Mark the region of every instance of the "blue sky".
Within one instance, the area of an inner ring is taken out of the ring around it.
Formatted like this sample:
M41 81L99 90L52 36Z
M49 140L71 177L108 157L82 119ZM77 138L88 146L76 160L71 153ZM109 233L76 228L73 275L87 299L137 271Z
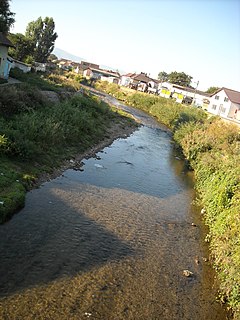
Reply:
M192 76L194 81L199 81L199 89L205 90L211 86L226 87L240 91L240 0L121 0L11 0L10 5L11 11L16 13L15 18L16 22L11 31L15 33L25 33L26 27L29 22L35 20L40 16L44 18L48 16L53 17L55 24L55 29L58 34L55 46L70 53L86 59L91 62L111 66L127 72L145 72L156 78L159 71L173 72L171 71L184 72Z

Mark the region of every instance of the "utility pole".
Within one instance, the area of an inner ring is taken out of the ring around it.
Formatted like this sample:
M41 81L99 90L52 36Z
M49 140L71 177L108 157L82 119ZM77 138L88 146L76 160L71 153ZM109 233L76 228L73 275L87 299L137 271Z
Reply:
M199 81L198 81L194 83L197 83L197 86L195 87L194 94L193 98L192 105L195 105L195 97L196 93L199 83Z

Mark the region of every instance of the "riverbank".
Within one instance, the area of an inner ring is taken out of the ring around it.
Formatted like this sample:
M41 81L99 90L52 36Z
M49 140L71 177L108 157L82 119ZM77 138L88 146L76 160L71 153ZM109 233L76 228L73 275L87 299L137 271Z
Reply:
M0 227L0 254L1 258L0 275L0 318L17 319L82 319L86 318L115 320L178 319L190 319L227 320L225 309L215 299L216 289L213 270L209 266L207 245L203 241L205 229L199 218L199 209L191 204L194 196L192 173L188 171L172 144L171 136L151 117L139 110L131 109L135 116L142 119L143 125L128 138L115 140L111 146L105 148L94 157L85 160L82 168L74 170L66 170L63 175L44 184L39 188L27 193L25 208L10 221ZM118 104L117 100L109 98L112 103Z
M101 101L87 92L83 94L75 94L77 90L60 102L54 103L46 99L35 86L21 84L16 86L5 87L1 89L0 120L1 124L0 139L0 155L1 159L0 170L0 222L2 223L9 219L14 213L24 206L26 191L38 186L43 182L58 175L67 168L74 166L84 158L92 155L100 149L109 144L116 138L128 135L139 125L128 115ZM60 97L64 96L61 91Z

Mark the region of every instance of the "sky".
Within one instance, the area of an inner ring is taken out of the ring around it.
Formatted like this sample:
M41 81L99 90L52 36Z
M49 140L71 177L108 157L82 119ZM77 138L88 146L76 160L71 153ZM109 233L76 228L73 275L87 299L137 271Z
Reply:
M55 23L55 31L59 34L54 46L70 53L83 58L90 62L111 67L126 72L145 72L155 79L161 70L169 73L173 71L184 72L193 77L193 84L199 82L198 90L207 90L210 86L225 87L240 91L240 0L66 0L11 0L10 5L10 10L15 13L15 23L10 32L24 34L28 23L35 20L39 17L52 17Z

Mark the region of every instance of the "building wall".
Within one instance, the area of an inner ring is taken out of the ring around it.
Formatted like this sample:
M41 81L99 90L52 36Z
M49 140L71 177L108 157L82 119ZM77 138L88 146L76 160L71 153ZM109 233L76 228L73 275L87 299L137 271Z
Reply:
M214 94L210 99L210 103L208 107L208 112L212 113L212 114L221 116L222 117L227 117L229 116L229 112L231 108L231 102L228 98L224 90L222 90Z
M120 81L120 85L123 86L128 86L130 84L131 80L131 78L130 77L122 76Z
M6 79L8 78L8 73L6 74L7 57L8 55L8 47L4 46L1 46L0 44L0 77Z
M18 68L24 72L25 73L27 73L31 71L31 66L28 65L22 62L15 60L13 60L12 64L12 68Z
M101 81L106 81L110 83L113 83L118 84L119 80L119 79L115 77L101 76Z
M240 121L240 104L234 103L232 103L230 109L228 116L229 117L237 120Z

